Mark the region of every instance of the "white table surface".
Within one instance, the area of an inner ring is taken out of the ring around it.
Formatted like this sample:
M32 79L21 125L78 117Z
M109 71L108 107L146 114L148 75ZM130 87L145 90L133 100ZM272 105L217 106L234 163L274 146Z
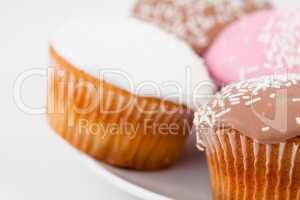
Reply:
M19 73L30 68L44 68L47 64L47 43L51 33L62 23L66 20L87 13L98 13L103 12L111 14L122 12L127 4L123 1L102 0L86 1L73 1L50 0L46 1L36 0L0 0L0 38L1 102L0 159L0 200L52 200L56 199L71 200L105 200L109 199L120 200L129 200L134 198L116 188L98 176L74 156L74 152L70 151L63 142L50 131L41 132L37 130L48 130L41 126L47 126L44 115L29 115L21 112L15 105L13 99L13 83ZM25 82L23 90L24 101L31 106L38 107L45 105L45 78L36 77Z
M74 155L58 137L54 137L51 131L41 132L37 130L46 130L46 121L44 115L29 115L21 112L13 102L13 86L18 74L27 69L45 67L47 63L47 42L50 35L63 21L86 13L98 13L119 14L126 10L127 0L95 0L91 1L77 0L50 0L46 1L38 0L0 0L0 68L1 72L0 85L1 92L0 99L1 110L0 153L0 199L7 200L41 200L63 199L68 200L79 200L83 199L96 200L102 199L127 200L134 198L119 190L97 176L81 162ZM45 79L36 77L25 82L23 90L24 101L31 106L38 107L45 105ZM286 4L287 0L276 0L281 4ZM291 0L290 3L296 2Z

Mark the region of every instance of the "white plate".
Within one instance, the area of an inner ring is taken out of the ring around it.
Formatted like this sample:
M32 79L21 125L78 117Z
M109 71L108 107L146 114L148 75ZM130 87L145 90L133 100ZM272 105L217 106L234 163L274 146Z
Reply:
M82 158L98 175L103 177L119 188L137 197L148 200L182 199L195 200L204 200L211 199L209 175L208 172L207 165L204 153L197 150L194 143L194 137L191 136L183 153L182 157L176 165L168 169L151 172L144 172L120 169L112 167L83 155Z
M96 161L86 157L85 160L88 164L97 174L102 176L118 187L130 193L135 196L148 200L159 199L177 199L200 200L204 200L211 199L210 183L205 154L197 150L194 143L195 138L190 136L190 140L187 144L181 160L173 167L162 171L150 172L140 172L118 169ZM290 0L286 1L278 0L274 0L275 5L278 7L291 7L295 6L299 7L299 2Z
M197 150L194 143L195 138L192 136L186 146L181 160L173 167L165 170L152 172L141 172L121 169L112 167L103 163L96 161L89 157L82 154L80 154L83 161L96 172L96 174L103 177L119 188L137 197L148 200L182 199L195 200L204 200L211 199L210 183L205 154ZM292 0L282 1L284 0L274 0L276 5L279 7L299 7L299 2Z
M115 168L86 157L84 159L93 170L99 175L109 180L112 184L133 195L148 200L182 199L195 200L204 200L211 199L210 183L208 170L205 155L204 153L197 150L194 143L195 138L191 136L183 153L182 159L173 167L162 171L150 172L141 172L126 170ZM278 7L299 7L299 2L291 0L284 1L282 0L274 0L275 5Z

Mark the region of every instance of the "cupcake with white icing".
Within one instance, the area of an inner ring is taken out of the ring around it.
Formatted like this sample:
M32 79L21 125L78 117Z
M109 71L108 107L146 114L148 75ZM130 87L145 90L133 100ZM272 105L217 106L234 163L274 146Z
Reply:
M206 101L206 97L214 93L214 87L200 58L185 44L174 37L158 29L133 18L126 18L95 16L87 16L66 24L55 34L50 43L50 57L53 68L50 78L48 101L48 117L50 126L67 141L78 149L97 159L119 167L147 170L157 169L169 166L177 160L179 156L192 123L193 109ZM192 102L191 98L196 92L199 98Z
M197 141L199 149L206 150L210 171L213 195L214 199L300 199L300 146L300 74L291 74L288 76L279 75L263 77L229 85L222 89L210 103L200 109L195 115L194 123L196 127L198 139Z
M253 12L271 7L271 0L184 0L186 1L178 0L139 0L134 8L134 15L138 18L153 23L170 32L176 35L190 44L198 54L202 55L210 45L218 34L229 24L242 16Z

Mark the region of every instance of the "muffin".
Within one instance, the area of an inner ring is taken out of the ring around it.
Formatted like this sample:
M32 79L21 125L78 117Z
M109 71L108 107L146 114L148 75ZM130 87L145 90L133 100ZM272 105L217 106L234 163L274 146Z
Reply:
M194 123L196 127L198 148L206 151L210 173L213 199L300 199L300 151L299 147L300 141L300 100L299 96L300 86L300 74L290 74L289 76L279 75L268 76L244 81L224 87L207 105L202 107L195 115Z
M267 10L258 12L244 17L228 26L216 39L204 56L205 62L212 76L220 86L246 79L275 74L290 73L296 73L300 72L300 56L299 45L300 39L299 35L300 29L300 18L299 9L294 10ZM225 73L228 71L232 73Z
M158 29L133 18L127 18L96 16L86 16L68 23L60 28L54 35L50 43L50 59L52 67L49 74L48 113L48 119L50 127L63 138L79 150L97 159L116 166L133 169L148 170L160 169L169 166L177 160L192 124L193 109L197 104L201 105L206 100L204 95L211 95L214 91L210 78L200 58L190 50L189 46ZM192 90L197 85L199 98L195 103L190 101L189 97Z
M270 0L218 0L214 1L208 0L190 0L186 1L174 0L139 0L134 8L134 16L140 19L153 23L174 34L180 38L188 42L199 55L202 55L220 31L224 29L230 23L244 15L259 10L271 7Z

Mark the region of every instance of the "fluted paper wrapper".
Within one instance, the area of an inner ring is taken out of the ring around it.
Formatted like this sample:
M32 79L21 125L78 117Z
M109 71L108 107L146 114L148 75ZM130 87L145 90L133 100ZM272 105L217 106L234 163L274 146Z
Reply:
M51 61L54 68L49 74L48 107L48 120L50 125L61 137L78 149L90 155L95 158L120 167L149 170L156 169L169 166L178 159L192 122L192 112L184 106L169 102L162 102L162 100L157 98L137 96L108 83L95 78L77 69L66 61L56 53L54 49L50 48ZM84 108L84 113L80 108ZM173 126L173 130L169 129Z
M265 200L276 199L280 200L287 199L300 200L300 138L295 138L284 143L274 144L262 144L240 134L233 130L218 131L214 134L209 134L201 135L201 146L205 144L206 151L211 178L211 182L213 194L213 198L217 200L239 199L261 199Z

